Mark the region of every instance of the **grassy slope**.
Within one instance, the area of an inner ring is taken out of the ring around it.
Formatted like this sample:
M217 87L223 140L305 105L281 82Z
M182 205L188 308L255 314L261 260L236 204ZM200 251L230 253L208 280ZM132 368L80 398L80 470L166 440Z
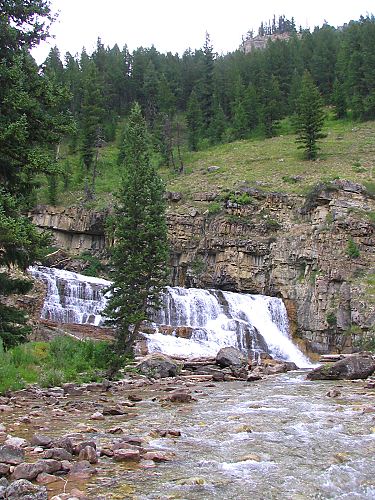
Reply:
M282 135L271 139L255 139L238 141L213 147L194 153L186 151L184 155L185 171L182 175L176 174L166 167L161 167L160 172L166 182L168 190L182 192L188 205L194 193L234 190L245 184L261 188L266 191L279 191L289 193L304 194L313 185L320 181L342 178L362 183L375 183L375 122L357 123L329 119L325 125L326 138L321 141L321 150L319 159L314 162L304 161L302 151L298 150L288 119L281 124ZM99 172L96 184L97 197L93 205L98 208L105 206L112 200L112 195L117 189L120 176L120 168L116 165L117 148L114 143L101 150L98 168ZM83 201L82 178L77 157L68 157L74 172L71 184L67 192L59 194L59 203L66 205L76 204ZM47 189L45 185L39 192L38 202L47 203ZM220 167L216 172L208 172L207 167L215 165Z

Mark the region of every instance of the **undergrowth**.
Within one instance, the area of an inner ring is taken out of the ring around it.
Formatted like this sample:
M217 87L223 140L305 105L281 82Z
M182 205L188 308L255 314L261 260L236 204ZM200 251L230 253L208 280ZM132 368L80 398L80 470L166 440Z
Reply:
M67 382L75 382L82 383L92 381L97 381L103 378L113 365L114 355L109 342L86 340L81 341L68 337L61 336L54 339L50 342L32 342L20 345L5 351L0 339L0 394L13 390L23 389L28 384L36 383L43 387L50 387L60 385ZM120 360L124 365L127 360Z

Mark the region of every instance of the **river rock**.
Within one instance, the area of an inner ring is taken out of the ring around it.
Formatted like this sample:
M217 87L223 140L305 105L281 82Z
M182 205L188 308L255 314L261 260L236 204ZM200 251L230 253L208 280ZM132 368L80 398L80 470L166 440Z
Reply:
M87 460L90 464L94 464L98 462L98 459L96 450L91 446L85 446L84 448L80 450L78 458L78 460L82 461L83 460Z
M33 446L45 448L49 448L51 446L53 439L49 436L48 436L40 434L36 434L31 438L31 443Z
M34 480L40 473L44 472L44 466L39 462L35 463L23 463L16 466L13 471L11 478L14 480L25 479L30 480Z
M17 447L25 447L28 445L28 441L26 439L18 437L8 436L4 443L6 445Z
M62 465L62 461L60 461L53 459L42 459L44 460L39 460L37 463L41 465L43 468L43 472L50 473L50 474L54 473L63 469Z
M241 351L234 347L227 347L220 349L216 357L216 362L221 368L230 367L242 367L247 366L247 359Z
M114 450L113 458L117 461L139 461L141 457L140 452L139 450L131 449L125 449L122 448Z
M42 484L49 484L60 480L61 481L62 479L54 475L43 472L39 474L36 479L37 483Z
M96 450L97 447L95 441L83 441L79 442L74 445L73 452L75 455L79 455L81 451L82 450L88 446Z
M24 479L20 479L13 482L6 490L6 498L10 500L47 500L48 498L47 491L45 487L41 487L33 485L30 481Z
M178 389L171 392L166 399L166 400L177 403L186 403L191 402L195 400L192 396L187 390L182 389Z
M151 460L155 462L166 462L172 460L174 456L174 454L170 452L156 451L150 451L145 453L142 457L145 460Z
M349 356L333 364L329 364L321 366L315 369L306 376L310 380L335 380L344 379L348 380L359 379L365 379L373 373L375 372L375 361L371 355L356 354L356 355Z
M180 364L176 361L167 356L160 353L154 353L145 357L136 367L144 374L149 377L158 378L175 377L180 370Z
M72 454L73 452L73 443L71 438L67 436L63 436L63 437L55 439L53 442L53 446L56 448L62 448Z
M20 448L14 446L8 445L2 445L4 446L0 446L0 462L12 465L16 465L21 464L24 460L25 456L25 452Z
M62 460L67 460L69 461L73 459L72 454L63 448L52 448L47 450L46 450L43 455L44 458L49 459L53 459L61 461Z
M97 472L97 470L87 461L83 460L76 463L72 465L72 467L69 472L68 477L70 479L74 479L78 480L82 479L86 479Z
M96 412L90 416L90 419L93 420L105 420L105 418L103 414L104 413L102 413L98 411Z

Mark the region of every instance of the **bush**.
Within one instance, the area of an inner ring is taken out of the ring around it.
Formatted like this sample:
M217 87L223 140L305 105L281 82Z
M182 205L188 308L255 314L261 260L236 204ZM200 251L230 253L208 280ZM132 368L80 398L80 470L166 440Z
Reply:
M347 245L346 250L347 255L351 258L357 258L360 256L360 252L358 247L352 238L351 237L348 241Z
M221 212L222 208L222 207L221 203L213 201L209 204L208 209L209 215L216 215Z
M331 312L327 314L326 319L327 322L330 327L336 326L337 322L337 318L335 314Z

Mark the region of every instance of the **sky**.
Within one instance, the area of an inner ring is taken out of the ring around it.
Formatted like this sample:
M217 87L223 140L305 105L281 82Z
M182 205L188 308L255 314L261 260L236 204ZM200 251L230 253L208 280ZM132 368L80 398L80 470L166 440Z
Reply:
M154 45L159 52L181 53L188 48L194 49L203 47L206 32L209 32L215 53L226 53L237 49L241 43L242 38L251 28L256 32L261 22L270 19L275 16L284 15L289 19L294 16L297 27L301 25L312 29L317 25L321 26L325 21L334 26L339 26L352 19L357 19L362 15L375 13L374 0L362 0L337 2L332 0L299 1L285 0L230 0L226 1L214 0L52 0L52 12L60 12L50 32L56 37L48 43L44 42L32 52L38 63L43 63L51 47L57 45L62 56L68 51L73 55L80 53L83 45L89 54L95 49L97 38L100 37L104 45L112 47L116 42L121 48L126 44L131 52L140 46L147 47Z

